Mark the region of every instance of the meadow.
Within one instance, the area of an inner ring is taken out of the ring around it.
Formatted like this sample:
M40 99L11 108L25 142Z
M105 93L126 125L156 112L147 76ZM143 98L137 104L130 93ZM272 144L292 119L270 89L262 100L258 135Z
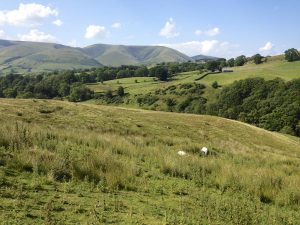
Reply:
M267 131L241 122L210 116L149 111L144 110L51 100L42 100L0 99L0 224L165 224L299 224L300 218L300 138ZM209 156L200 155L199 150L204 146L209 147ZM181 150L188 153L183 158L176 153Z
M198 79L203 76L205 72L201 74L199 71L180 73L167 82L158 81L158 80L151 77L137 77L118 79L103 82L105 83L90 84L89 87L96 92L104 92L110 89L114 91L120 86L124 87L126 92L130 94L142 94L153 91L160 88L166 88L169 86L195 82L203 84L210 88L213 82L217 81L220 86L225 86L231 84L236 81L248 78L260 77L269 80L277 78L280 78L286 81L299 78L300 68L300 61L291 62L287 62L282 59L282 56L270 57L267 62L257 65L250 63L243 66L231 68L234 72L209 74L202 79Z

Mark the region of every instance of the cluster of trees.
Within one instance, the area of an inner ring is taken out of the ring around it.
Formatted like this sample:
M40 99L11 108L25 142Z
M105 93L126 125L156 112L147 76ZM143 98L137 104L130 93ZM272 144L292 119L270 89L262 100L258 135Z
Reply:
M222 58L218 60L210 61L206 62L204 67L208 70L213 71L222 71L222 68L227 67L242 66L246 64L248 62L252 62L256 64L260 64L267 60L267 57L265 57L259 54L256 54L251 57L246 57L245 55L241 55L235 58L231 58L227 60ZM294 48L292 48L285 51L285 59L290 62L300 60L300 54L298 50Z
M223 89L219 96L216 103L207 106L207 113L245 122L273 131L278 131L298 136L300 136L300 78L289 82L285 82L281 79L277 79L266 81L262 78L252 78L235 82L235 83Z
M145 66L131 66L109 67L93 68L89 70L80 71L83 73L88 74L93 77L92 81L94 80L98 82L104 82L104 81L130 77L156 77L160 80L164 81L178 73L199 70L204 68L204 66L200 64L191 62L184 63L162 63L152 67L148 68Z
M163 89L158 89L154 93L140 94L136 99L138 104L149 109L179 112L196 113L214 115L245 122L269 130L295 135L300 137L300 79L298 79L287 82L280 79L269 80L267 81L262 78L252 78L238 81L231 85L223 88L217 98L213 103L208 101L203 95L205 86L197 83L185 84L175 86L173 85ZM218 83L214 83L214 88L218 87ZM165 101L165 106L161 105Z
M94 93L83 84L86 82L84 76L77 75L72 71L65 71L67 72L56 73L51 75L47 74L42 74L34 76L10 75L5 76L0 78L0 97L15 98L37 98L46 99L59 98L63 98L67 97L71 101L82 101L87 100L92 98Z
M231 67L238 66L242 66L249 61L254 61L255 64L259 64L262 63L262 59L265 58L260 55L261 54L257 54L249 58L245 57L247 56L242 55L235 58L228 59L228 60L221 58L220 59L206 62L205 65L204 65L207 70L214 71L219 71L221 72L224 67Z
M114 79L130 77L156 77L160 80L165 81L169 78L177 73L200 69L202 67L196 63L188 62L186 63L164 63L148 68L144 66L132 66L106 67L74 70L58 72L46 73L35 75L27 75L25 76L17 74L10 74L6 76L0 77L0 97L15 98L38 98L42 99L63 98L67 98L71 101L82 101L90 99L94 97L94 93L83 84L101 82ZM120 87L117 94L120 97L124 96L124 89Z

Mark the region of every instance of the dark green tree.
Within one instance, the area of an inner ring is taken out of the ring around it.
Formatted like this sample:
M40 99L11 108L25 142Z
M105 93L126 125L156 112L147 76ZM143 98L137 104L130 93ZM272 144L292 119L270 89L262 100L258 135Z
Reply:
M134 75L134 76L139 77L144 77L148 76L149 72L150 71L146 68L148 67L142 66L144 67L139 67L139 68L135 70Z
M220 62L216 61L208 61L206 64L206 69L211 71L214 72L215 70L219 70L220 64Z
M78 102L87 100L92 98L93 94L93 92L88 88L83 85L73 85L71 88L70 93L69 100L73 102Z
M298 50L294 48L292 48L285 51L285 59L289 62L300 60L300 54Z
M230 67L233 67L235 64L235 60L236 59L232 58L227 61L227 65Z
M168 77L168 70L163 66L157 66L155 72L155 76L161 81L167 81Z
M242 55L240 56L238 56L235 60L235 66L243 66L247 61L247 60L246 56Z
M259 54L254 54L256 55L252 56L252 58L255 64L261 64L262 62L263 57Z

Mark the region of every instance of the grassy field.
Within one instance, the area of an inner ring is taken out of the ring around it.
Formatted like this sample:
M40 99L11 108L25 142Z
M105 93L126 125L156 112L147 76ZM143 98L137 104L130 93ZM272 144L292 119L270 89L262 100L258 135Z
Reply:
M220 85L225 86L230 84L237 80L256 77L261 77L267 80L278 78L286 80L290 80L300 78L300 61L292 62L288 62L284 61L280 58L276 57L271 57L268 62L258 65L252 64L248 64L244 66L232 68L234 72L224 73L210 74L204 78L200 80L196 80L202 76L198 71L182 73L179 74L169 81L167 82L161 82L148 77L125 78L108 81L104 82L103 84L99 83L95 85L89 85L90 88L97 92L104 92L108 90L108 89L115 90L120 86L124 87L126 92L132 94L143 94L161 88L165 88L172 85L176 85L186 83L193 83L193 82L205 84L209 88L213 82L217 81Z
M148 111L96 105L40 100L0 99L0 224L185 224L299 224L300 218L300 139L266 131L240 122L209 116ZM199 150L203 146L207 146L211 153L207 156L200 155ZM176 153L180 150L186 151L188 155L181 157Z
M89 87L90 88L96 92L104 92L110 89L113 90L118 90L116 89L120 86L124 86L126 92L132 94L138 94L150 92L159 88L165 88L172 85L177 85L183 83L187 83L194 82L196 78L200 76L198 72L185 72L187 73L183 73L179 74L171 80L167 82L158 81L158 80L152 77L135 77L119 79L114 80L106 81L102 84L101 83L93 84L88 85Z
M280 78L284 80L290 80L300 78L300 61L293 62L289 62L277 60L276 60L258 65L253 64L249 64L244 66L238 67L233 68L234 72L230 73L211 74L203 79L202 82L205 84L210 84L216 80L220 85L227 85L232 83L236 80L247 79L245 78L261 77L267 80L275 79L276 78Z

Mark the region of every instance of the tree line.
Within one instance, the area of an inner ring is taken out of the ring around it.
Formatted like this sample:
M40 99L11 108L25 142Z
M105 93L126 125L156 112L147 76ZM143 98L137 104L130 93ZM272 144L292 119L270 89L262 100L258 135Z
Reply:
M187 62L185 63L164 63L148 68L144 66L131 66L107 67L73 70L48 73L43 73L35 75L28 74L30 75L11 74L1 77L0 78L0 97L9 98L38 98L42 99L65 98L71 101L82 101L90 99L94 97L94 92L87 88L85 84L91 83L102 82L115 79L130 77L155 77L162 81L166 81L171 77L178 73L196 70L200 68L199 64L191 62Z
M214 102L207 101L203 94L206 87L197 83L185 84L176 86L172 85L164 89L159 89L151 93L141 94L136 97L136 101L139 106L149 109L179 112L213 115L241 121L250 124L269 130L295 135L300 137L300 79L296 79L288 82L278 78L273 80L265 80L262 78L250 78L243 80L237 81L221 90ZM161 102L165 102L165 106L161 105Z
M171 63L164 63L158 64L149 68L145 66L131 66L109 67L106 66L104 67L88 69L79 72L93 78L88 81L90 82L102 82L116 79L132 77L155 77L160 80L165 81L169 78L177 74L178 73L192 71L199 70L204 68L204 66L200 64L192 62L179 63L175 63L169 62Z
M215 115L241 121L255 125L271 131L279 131L293 135L300 136L300 79L285 82L281 79L276 79L267 81L262 78L252 78L238 81L223 89L219 95L216 103L207 106L207 114Z
M257 65L267 61L268 60L268 56L263 56L260 54L256 54L250 57L247 57L244 55L237 56L236 58L231 58L227 60L222 58L221 58L217 60L209 61L204 64L206 69L212 71L223 71L221 70L225 67L243 66L248 62L252 62ZM284 52L284 56L286 61L291 62L300 60L300 54L298 50L294 48L290 48Z
M84 85L85 78L80 75L76 74L72 71L67 71L65 72L61 72L57 74L41 74L34 76L24 76L16 74L11 74L0 78L0 97L11 98L37 98L41 99L66 98L70 100L75 102L87 100L92 98L94 93Z

